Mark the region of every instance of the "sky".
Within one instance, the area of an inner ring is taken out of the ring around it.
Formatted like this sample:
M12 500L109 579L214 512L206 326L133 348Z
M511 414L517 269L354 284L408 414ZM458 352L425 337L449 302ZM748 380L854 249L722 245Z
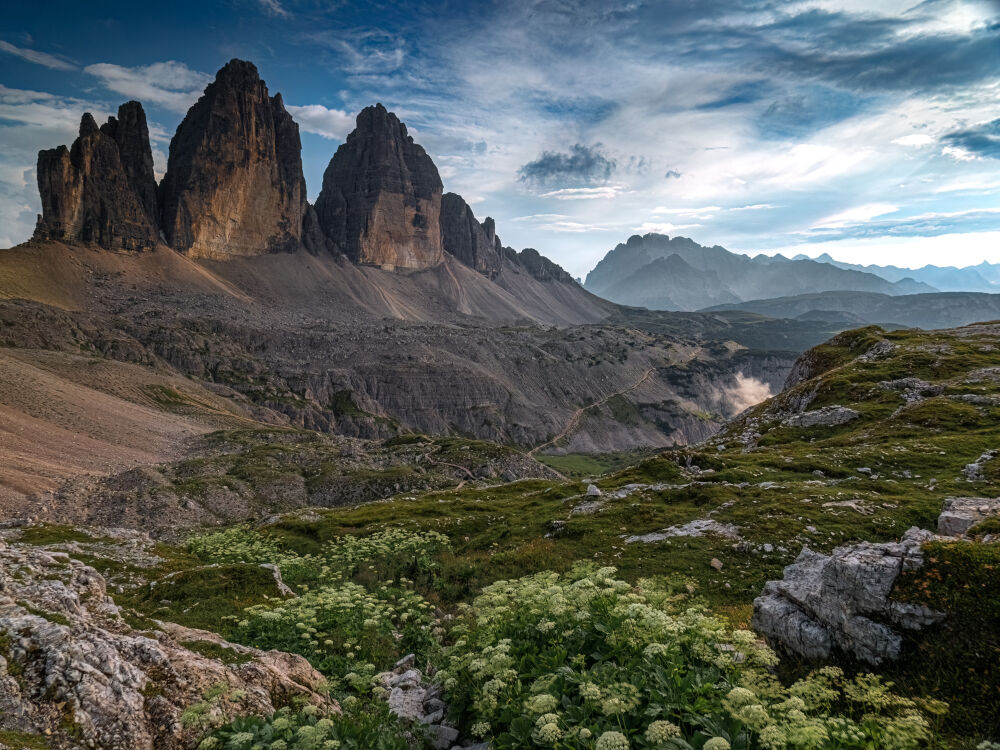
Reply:
M139 99L147 110L157 175L165 171L170 136L216 71L234 56L255 62L272 94L280 92L302 132L303 164L310 200L317 196L325 167L363 107L380 101L397 114L436 162L447 190L462 194L480 219L492 215L504 244L537 249L581 277L611 248L636 233L658 232L751 254L829 254L842 261L910 266L1000 262L1000 0L620 0L502 0L498 2L317 2L313 0L249 0L117 2L48 0L42 5L9 2L0 21L0 248L28 239L40 210L34 168L38 149L71 143L86 110L103 122L124 100Z

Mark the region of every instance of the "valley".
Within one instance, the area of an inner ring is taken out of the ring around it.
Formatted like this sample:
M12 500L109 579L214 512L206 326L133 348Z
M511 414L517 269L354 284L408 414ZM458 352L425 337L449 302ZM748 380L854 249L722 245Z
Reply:
M494 222L444 186L454 162L444 153L441 171L397 115L379 103L362 108L327 164L316 199L307 193L298 121L250 62L233 58L205 85L170 139L165 175L157 175L144 105L129 100L101 125L86 112L72 143L40 151L36 170L43 211L32 239L0 252L0 750L710 750L998 748L1000 706L1000 327L993 293L939 290L929 283L955 274L927 266L916 280L889 268L738 254L657 233L633 236L606 255L582 284L536 249L504 246Z

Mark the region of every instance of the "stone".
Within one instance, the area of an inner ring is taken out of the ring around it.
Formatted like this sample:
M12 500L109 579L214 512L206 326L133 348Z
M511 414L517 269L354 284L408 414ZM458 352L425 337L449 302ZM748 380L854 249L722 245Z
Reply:
M358 116L356 128L336 151L324 174L322 189L315 206L318 221L329 246L359 264L376 265L389 269L423 269L439 265L445 259L440 224L443 185L433 161L408 133L404 124L381 104L362 109Z
M451 747L454 742L458 739L459 733L457 729L443 724L434 724L426 727L426 732L428 741L432 747L445 750Z
M641 535L626 536L625 543L633 543L637 542L648 543L663 541L672 537L700 537L708 533L739 540L739 528L731 524L721 523L711 519L698 519L680 526L673 526L658 532Z
M502 244L495 231L495 222L488 216L481 225L476 219L471 209L462 197L454 193L445 193L442 197L440 221L443 249L463 263L489 278L494 279L500 273L503 261Z
M921 544L934 537L932 533L914 527L907 531L900 542L879 544L864 543L839 547L827 556L804 547L795 562L785 568L783 579L768 582L754 604L753 627L774 645L809 659L827 659L837 650L874 665L899 657L902 639L892 626L916 630L939 621L944 615L917 604L894 601L889 597L900 572L917 569L923 562Z
M790 427L807 428L817 426L840 426L860 417L860 413L850 408L837 405L833 405L799 414L794 414L784 419L783 424Z
M717 558L712 558L709 564L713 568L718 571L721 571L723 567L723 563Z
M241 695L241 700L210 700L207 717L218 725L244 715L268 715L293 701L309 702L328 712L339 712L337 704L322 693L326 681L302 656L276 651L267 652L228 642L216 634L161 622L158 630L136 632L125 621L108 593L105 578L94 569L72 557L14 543L0 547L0 638L10 644L0 662L0 729L52 736L53 746L171 750L194 747L203 733L200 728L182 723L181 714L218 686L224 686L225 695ZM181 645L193 641L208 642L247 658L240 663L227 664ZM16 666L17 680L10 678Z
M43 212L36 225L34 239L89 243L113 250L140 251L154 249L159 237L155 182L145 114L139 102L128 102L119 108L118 115L99 129L91 113L84 114L77 139L69 150L64 146L39 152L36 171Z
M987 518L1000 516L1000 498L962 497L954 497L945 499L943 509L938 519L937 526L938 534L945 536L958 537L964 536L969 529L977 523Z
M224 66L184 118L171 141L167 171L160 188L163 233L171 247L192 257L218 259L295 250L301 246L304 220L307 211L306 188L302 170L299 128L285 108L280 94L271 97L254 64L234 59Z
M601 490L597 486L593 484L589 484L586 491L586 496L598 497L602 495Z
M984 467L986 463L995 459L998 454L998 450L988 450L981 454L979 458L975 461L966 465L962 470L962 474L965 479L970 482L981 481L985 480L984 471Z

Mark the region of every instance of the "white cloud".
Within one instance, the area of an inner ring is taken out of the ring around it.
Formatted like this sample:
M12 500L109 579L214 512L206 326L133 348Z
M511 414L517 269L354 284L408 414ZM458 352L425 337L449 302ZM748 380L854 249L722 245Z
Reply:
M721 211L723 209L718 206L709 206L686 208L669 208L662 206L658 206L653 209L651 213L656 214L685 215L694 215L703 214Z
M772 209L780 208L781 207L773 204L763 203L761 204L754 204L730 208L729 211L752 211Z
M212 80L212 76L189 68L183 62L165 61L130 68L108 63L98 63L87 66L83 71L100 79L105 87L118 94L136 99L145 104L156 104L176 112L185 113L199 97L207 84Z
M286 109L290 112L302 130L330 139L343 140L355 127L355 116L343 110L331 109L319 104L297 106L293 105L286 105Z
M813 225L812 229L819 229L842 228L865 223L876 217L897 212L900 207L894 204L880 203L872 203L853 207L826 217Z
M975 154L962 147L952 146L944 146L941 151L942 155L947 156L959 162L969 162L977 160L978 158Z
M6 52L25 60L51 69L67 71L76 69L76 66L63 59L50 54L27 48L21 48L4 41L0 41L0 51Z
M618 226L608 226L569 221L556 221L540 225L538 228L544 230L565 233L582 233L600 231L618 231Z
M590 188L565 188L544 193L539 197L548 198L553 198L557 200L609 199L615 197L623 192L622 186L614 185Z
M699 227L703 225L697 223L677 225L670 223L644 222L638 227L634 231L645 234L649 233L664 234L669 234L678 230Z
M892 140L891 143L898 145L910 147L920 147L928 145L934 142L934 139L928 135L920 133L916 133L898 137Z
M284 8L278 0L258 0L260 7L267 15L286 18L291 17L291 13Z

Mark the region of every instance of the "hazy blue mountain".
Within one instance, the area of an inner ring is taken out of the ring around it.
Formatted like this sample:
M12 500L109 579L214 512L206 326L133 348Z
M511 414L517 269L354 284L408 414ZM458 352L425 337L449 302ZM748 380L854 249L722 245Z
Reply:
M985 261L979 265L963 267L926 265L917 269L903 268L895 266L860 265L840 262L825 253L814 260L837 266L838 268L862 271L874 274L892 282L896 282L907 277L934 287L941 291L1000 292L1000 264L991 264ZM800 254L797 259L808 258Z
M860 291L893 295L936 291L935 287L906 278L891 281L877 275L808 259L790 259L780 255L751 257L729 251L719 246L705 247L686 237L670 237L660 234L634 235L610 251L587 276L584 286L589 291L615 302L654 309L685 311L746 300L839 290Z

